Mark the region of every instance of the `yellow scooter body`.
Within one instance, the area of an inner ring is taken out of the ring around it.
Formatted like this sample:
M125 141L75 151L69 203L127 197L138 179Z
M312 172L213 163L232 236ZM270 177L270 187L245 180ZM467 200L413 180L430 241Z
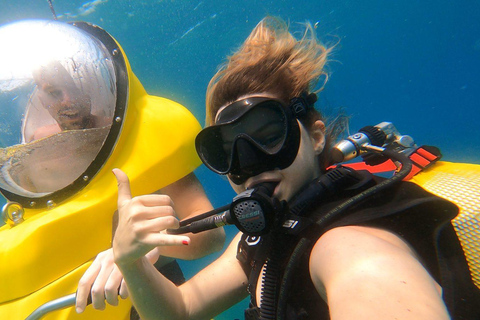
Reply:
M418 184L428 191L436 195L446 199L456 204L459 208L459 213L452 223L459 239L466 257L472 279L476 286L480 289L480 165L459 163L454 163L439 161L429 168L414 176L411 181Z
M123 51L126 61L128 77L128 105L124 119L119 119L123 124L119 137L111 154L103 166L85 187L67 199L49 209L35 209L25 208L25 221L15 226L7 224L0 228L0 319L24 319L38 307L50 301L75 292L80 278L98 253L111 247L112 231L112 217L117 205L117 189L115 177L110 171L115 168L120 168L129 175L133 196L151 193L183 177L194 170L200 163L194 148L194 138L201 128L198 122L188 110L179 104L167 99L148 95L132 71ZM90 305L83 314L78 315L72 307L50 313L43 319L128 319L131 305L128 300L123 300L117 308L109 306L103 311L96 311Z

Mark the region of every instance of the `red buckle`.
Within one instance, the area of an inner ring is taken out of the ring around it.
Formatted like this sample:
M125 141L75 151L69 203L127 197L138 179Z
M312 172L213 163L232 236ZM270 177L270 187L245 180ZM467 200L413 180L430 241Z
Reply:
M403 180L408 180L421 171L429 167L441 158L441 154L439 149L435 147L431 146L421 146L414 151L409 157L413 164L411 172Z
M413 164L411 172L402 180L408 180L421 171L427 168L433 164L437 161L442 157L440 150L438 148L431 146L421 146L414 151L409 157ZM363 162L352 163L346 164L342 165L357 170L366 170L373 174L374 173L383 173L393 171L397 171L398 169L394 162L391 160L389 160L377 165L372 166L368 165Z

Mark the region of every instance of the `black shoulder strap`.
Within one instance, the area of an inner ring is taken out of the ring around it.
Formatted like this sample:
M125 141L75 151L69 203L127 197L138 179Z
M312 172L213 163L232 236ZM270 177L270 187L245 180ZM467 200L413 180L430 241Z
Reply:
M237 249L237 253L236 257L239 261L241 265L243 270L248 277L254 265L254 257L257 250L262 239L260 236L249 236L245 234L242 234L241 239L238 245Z
M247 289L251 297L251 305L256 305L256 297L255 297L257 281L260 274L263 263L266 259L267 253L264 246L262 246L264 239L260 236L250 236L243 234L239 243L237 253L237 257L244 271L248 278L249 283Z

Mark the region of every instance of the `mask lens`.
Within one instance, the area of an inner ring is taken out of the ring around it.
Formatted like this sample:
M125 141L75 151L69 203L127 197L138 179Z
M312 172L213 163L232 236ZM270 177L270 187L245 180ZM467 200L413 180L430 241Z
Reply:
M243 122L244 134L250 137L252 141L266 153L269 154L276 154L281 148L286 138L287 126L286 117L282 106L278 103L274 101L268 101L254 108L243 117L242 117L241 122Z
M240 138L247 141L263 153L270 155L278 153L282 148L286 139L288 123L284 108L279 102L272 100L267 100L253 107L238 118L229 123L204 129L197 137L196 143L198 152L203 162L210 168L218 173L225 174L231 170L233 159L235 156L235 146Z
M223 142L222 135L218 127L211 127L201 131L196 138L196 146L197 152L199 156L206 166L218 173L223 174L227 173L230 165L229 160L230 156L226 153Z

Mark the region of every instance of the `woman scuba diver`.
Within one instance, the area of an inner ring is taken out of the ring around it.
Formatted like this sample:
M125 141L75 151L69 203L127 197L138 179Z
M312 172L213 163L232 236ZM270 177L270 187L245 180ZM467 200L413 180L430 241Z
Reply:
M188 242L188 237L158 231L179 226L169 212L153 209L161 203L138 203L131 199L127 174L114 169L118 182L119 225L113 243L114 260L122 272L132 299L142 319L209 319L251 294L251 304L244 316L249 319L479 319L480 292L472 281L464 254L450 221L457 215L458 209L455 205L426 191L414 183L398 181L391 183L364 173L346 170L347 184L337 184L337 171L326 171L330 164L331 146L343 124L335 121L329 123L314 109L315 97L312 91L319 78L326 75L324 67L331 50L318 42L312 26L307 23L305 35L297 41L282 20L267 17L258 24L239 50L233 54L212 79L207 90L207 126L196 138L196 148L204 164L216 173L226 175L236 193L245 194L263 187L270 194L276 211L268 229L238 234L219 258L185 283L178 287L154 270L144 256L153 247ZM311 185L317 181L332 185L332 192L313 200L294 212L296 220L291 219L292 213ZM245 216L246 226L262 224L255 211ZM304 226L296 231L297 222ZM364 192L369 197L356 197Z

